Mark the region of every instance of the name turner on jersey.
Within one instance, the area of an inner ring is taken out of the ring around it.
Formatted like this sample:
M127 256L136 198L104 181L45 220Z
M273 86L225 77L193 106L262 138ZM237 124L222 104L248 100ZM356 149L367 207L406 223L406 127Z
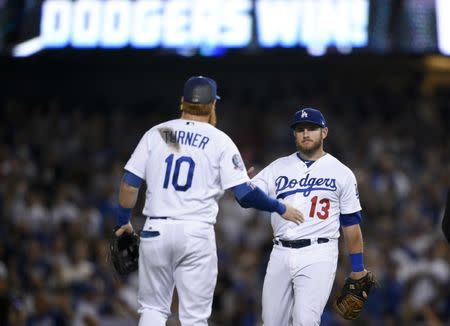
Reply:
M200 134L187 131L180 130L162 129L161 133L165 142L168 143L187 145L195 147L202 149L205 149L206 144L210 141L209 137Z

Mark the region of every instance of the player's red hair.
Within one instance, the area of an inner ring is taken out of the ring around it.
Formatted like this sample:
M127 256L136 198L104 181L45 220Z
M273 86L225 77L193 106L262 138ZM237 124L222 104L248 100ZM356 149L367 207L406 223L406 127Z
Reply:
M217 121L215 109L215 102L210 103L206 104L195 104L188 102L182 101L180 107L181 111L182 111L189 114L203 116L211 115L210 118L209 123L215 126Z

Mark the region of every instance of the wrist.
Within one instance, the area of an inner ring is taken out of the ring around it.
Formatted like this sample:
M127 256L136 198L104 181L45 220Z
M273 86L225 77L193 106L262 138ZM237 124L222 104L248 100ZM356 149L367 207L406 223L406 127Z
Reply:
M132 208L127 208L123 207L119 204L118 208L117 217L117 222L118 226L122 226L128 224L131 218L131 216Z
M364 253L353 253L355 254L350 254L350 258L352 267L352 272L360 272L364 271L363 254Z
M287 210L286 205L281 202L277 200L277 205L275 209L275 210L279 215L283 215L286 211Z

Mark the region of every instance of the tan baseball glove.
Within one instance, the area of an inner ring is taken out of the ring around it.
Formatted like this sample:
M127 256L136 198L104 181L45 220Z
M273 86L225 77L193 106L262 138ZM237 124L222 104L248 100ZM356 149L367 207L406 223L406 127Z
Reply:
M376 278L372 272L368 271L368 272L363 278L356 280L349 277L345 280L345 283L342 290L340 294L337 298L334 304L335 309L339 315L348 320L353 320L358 318L362 310L372 288L377 285Z

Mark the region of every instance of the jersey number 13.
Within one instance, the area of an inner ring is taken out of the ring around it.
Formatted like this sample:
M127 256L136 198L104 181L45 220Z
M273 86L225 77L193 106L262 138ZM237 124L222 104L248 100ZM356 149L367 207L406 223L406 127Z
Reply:
M321 219L325 219L329 217L330 200L327 198L320 199L318 202L318 196L315 196L311 198L311 206L310 210L309 217L313 218L315 214ZM316 209L318 203L320 205L316 213Z

